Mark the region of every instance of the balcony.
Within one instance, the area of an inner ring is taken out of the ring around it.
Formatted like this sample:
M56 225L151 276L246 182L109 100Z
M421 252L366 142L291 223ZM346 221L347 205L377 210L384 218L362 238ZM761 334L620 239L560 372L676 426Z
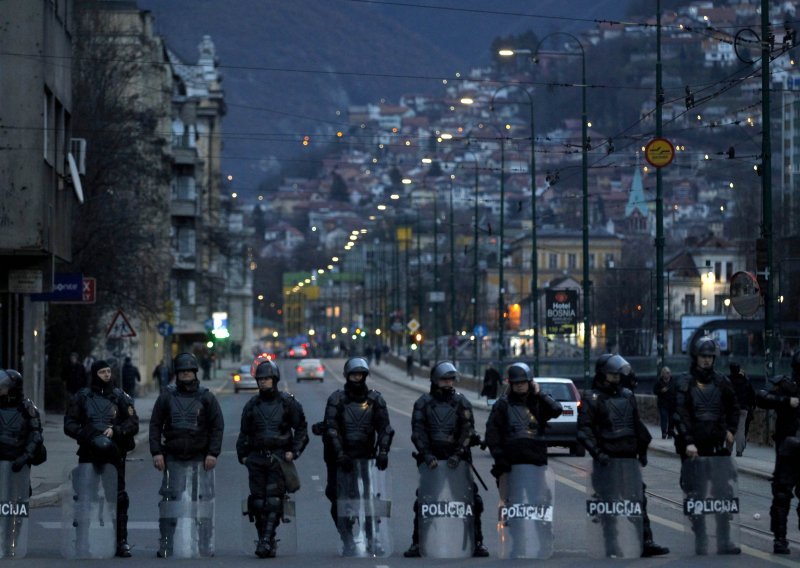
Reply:
M197 201L183 200L173 200L170 204L170 212L172 216L187 217L198 217L198 205Z
M189 253L180 252L172 250L171 252L173 259L173 269L188 270L194 270L196 267L196 256L195 252Z

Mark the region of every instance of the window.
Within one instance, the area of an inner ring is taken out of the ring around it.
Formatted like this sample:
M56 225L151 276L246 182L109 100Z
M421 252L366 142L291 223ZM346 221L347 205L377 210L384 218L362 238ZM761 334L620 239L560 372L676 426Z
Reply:
M569 253L568 256L568 268L572 269L576 269L577 267L577 255L573 253Z
M51 133L53 129L54 118L52 109L53 101L53 96L49 89L45 88L43 103L43 158L51 165L53 165L53 157L51 151Z
M684 300L684 313L688 314L692 314L696 313L695 296L694 294L686 294Z
M178 228L178 253L182 255L193 256L195 253L196 248L195 230L191 228Z
M714 265L714 271L715 279L716 283L721 281L721 277L722 263L720 262L715 262Z
M589 268L590 270L595 268L595 255L594 253L590 253L589 256Z
M732 280L733 272L733 263L731 262L726 262L726 282L730 282Z
M557 269L558 267L558 255L555 253L550 253L548 256L548 268L551 269Z
M64 174L64 168L66 161L66 150L64 134L64 122L65 118L64 113L64 108L59 100L55 99L53 140L54 148L55 167L58 174Z
M613 266L614 262L614 257L613 253L606 253L605 256L605 267L608 267Z

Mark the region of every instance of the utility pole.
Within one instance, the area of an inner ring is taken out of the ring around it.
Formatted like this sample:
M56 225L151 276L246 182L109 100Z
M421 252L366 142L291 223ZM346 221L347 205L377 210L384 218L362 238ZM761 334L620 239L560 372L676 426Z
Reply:
M657 304L656 309L657 372L659 373L664 364L665 350L664 325L664 247L665 243L664 232L664 225L662 168L656 168L656 289ZM662 138L663 120L663 108L664 98L662 82L661 37L662 30L661 25L661 1L657 0L657 27L656 90L656 138Z
M774 260L773 239L772 192L771 120L770 107L770 57L770 0L761 0L761 44L762 48L761 59L762 67L761 71L762 87L762 154L761 158L762 186L762 223L761 232L766 244L767 267L764 277L766 284L764 295L765 372L767 380L774 376L775 368L774 292L773 273Z

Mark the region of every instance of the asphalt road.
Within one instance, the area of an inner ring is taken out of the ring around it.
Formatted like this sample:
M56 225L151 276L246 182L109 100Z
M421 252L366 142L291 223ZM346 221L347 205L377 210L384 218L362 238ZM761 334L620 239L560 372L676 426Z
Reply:
M272 564L287 565L301 561L305 566L316 567L359 564L365 566L431 565L431 560L402 558L402 553L410 543L412 524L412 506L417 479L410 438L410 412L419 392L370 377L370 385L384 393L396 433L390 457L390 470L393 482L392 531L395 549L392 558L352 559L338 557L339 537L329 515L329 502L324 498L325 472L320 439L312 435L310 445L297 463L303 486L297 495L297 556L282 556L282 548L289 537L283 526L277 537L284 539ZM649 493L649 510L656 541L673 549L669 557L636 560L640 566L682 565L707 566L796 565L799 543L794 541L793 557L771 556L772 536L768 533L770 493L768 481L740 476L740 488L743 555L736 557L694 557L692 539L684 535L677 458L653 455L644 473ZM223 566L233 561L244 564L265 562L253 556L255 530L241 514L241 500L247 496L247 470L236 461L235 444L242 407L253 393L243 392L236 394L228 386L219 396L226 423L223 452L216 471L216 557L192 561L192 565ZM573 458L555 448L549 460L556 476L555 554L547 563L552 566L571 566L588 562L614 562L588 558L585 513L585 485L590 458ZM166 562L156 558L159 473L153 467L145 444L130 455L128 466L128 490L131 497L129 541L133 547L134 559L116 561L142 566ZM59 556L61 509L51 507L32 510L29 555L19 565L52 567L71 564ZM281 361L282 387L296 395L303 405L310 425L321 419L326 398L343 383L338 377L343 361L327 361L328 377L324 383L295 383L292 361ZM489 470L492 462L487 452L476 452L475 466L489 486L489 492L481 490L487 510L482 521L490 558L469 560L474 566L529 565L530 561L502 561L497 558L498 540L495 525L498 494ZM476 410L478 429L482 431L487 415L486 410ZM789 526L796 527L796 518L792 512ZM436 564L455 565L457 561L440 561ZM755 512L762 516L758 522L752 518Z

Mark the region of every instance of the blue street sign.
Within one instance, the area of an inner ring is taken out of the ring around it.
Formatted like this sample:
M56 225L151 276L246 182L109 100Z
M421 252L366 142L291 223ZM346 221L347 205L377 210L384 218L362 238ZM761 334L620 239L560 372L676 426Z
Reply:
M214 328L214 322L212 318L208 318L210 319L205 320L204 325L206 331L211 332Z
M486 325L482 324L479 324L474 327L473 331L473 335L478 338L482 338L488 335L488 329Z
M173 334L173 327L168 321L163 321L158 324L157 328L160 335L164 337L167 337Z
M83 298L83 277L82 273L55 273L53 280L53 287L51 292L36 294L31 294L31 301L56 302L81 302Z

